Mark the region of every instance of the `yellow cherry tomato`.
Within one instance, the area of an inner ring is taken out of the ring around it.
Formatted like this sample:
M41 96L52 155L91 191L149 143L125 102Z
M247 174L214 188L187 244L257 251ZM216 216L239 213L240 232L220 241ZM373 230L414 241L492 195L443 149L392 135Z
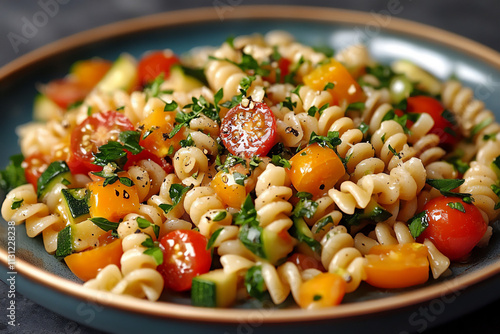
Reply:
M333 88L329 88L327 89L331 94L336 105L346 105L356 102L365 101L365 96L362 89L346 68L339 62L332 58L329 63L321 65L303 78L304 83L308 86L316 90L323 90L329 83L333 84Z
M318 196L327 193L345 173L345 169L340 159L332 149L318 145L320 144L311 144L296 154L290 159L291 167L287 172L294 187L301 192L309 192L314 196Z
M234 174L220 171L214 177L210 183L210 187L212 187L215 191L224 204L230 207L235 208L240 208L244 201L247 195L246 191L245 186L236 183L235 179Z
M301 308L308 309L314 309L334 306L340 304L345 294L346 282L340 275L332 273L321 273L313 278L305 282L300 286L298 303Z
M122 239L116 239L110 243L90 250L72 254L64 258L65 261L71 271L79 278L84 281L87 281L96 277L99 270L110 264L114 264L120 267L120 260L123 253L122 246Z
M85 87L91 89L100 81L112 66L112 62L107 60L99 59L89 59L76 62L71 69L71 75L76 78L77 81Z
M428 280L429 274L429 263L427 257L427 247L419 243L410 243L408 244L384 245L379 245L372 247L366 257L368 263L365 269L367 277L366 282L373 286L381 288L403 288L424 283Z
M89 205L89 210L91 217L102 217L114 222L118 221L129 213L135 213L139 208L139 197L135 185L128 186L119 181L104 186L104 180L100 180L89 183L88 187L90 192ZM118 176L130 178L127 173L123 173Z
M174 128L175 112L171 111L166 112L161 108L154 108L152 112L141 122L140 127L142 130L140 144L159 157L163 158L168 155L172 145L173 149L172 154L180 148L180 140L184 139L184 128L171 138L168 137Z

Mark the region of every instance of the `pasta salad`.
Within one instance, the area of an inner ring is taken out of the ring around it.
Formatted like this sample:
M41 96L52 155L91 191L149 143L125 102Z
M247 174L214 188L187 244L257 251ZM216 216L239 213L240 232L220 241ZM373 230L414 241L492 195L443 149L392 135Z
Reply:
M76 62L66 77L41 85L34 104L34 121L18 127L21 151L0 174L0 185L8 192L0 210L5 220L25 225L28 237L42 237L46 251L61 260L88 288L155 301L173 292L190 293L193 306L229 307L253 297L279 304L290 298L305 310L340 305L344 296L365 283L384 290L410 287L450 274L450 263L466 260L475 247L486 247L499 211L500 146L497 142L500 127L491 112L455 79L443 82L411 62L399 60L389 66L373 60L364 45L354 45L334 53L330 48L305 46L284 31L271 32L227 39L220 47L200 47L180 56L169 50L149 51L137 60L125 53L113 62L96 58Z

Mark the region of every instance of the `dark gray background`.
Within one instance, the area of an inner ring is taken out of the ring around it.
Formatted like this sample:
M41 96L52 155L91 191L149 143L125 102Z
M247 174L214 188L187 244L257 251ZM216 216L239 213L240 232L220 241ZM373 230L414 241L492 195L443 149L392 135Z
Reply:
M0 0L0 67L22 55L51 42L78 32L109 23L159 12L203 6L215 10L216 5L288 4L333 7L371 12L378 12L386 9L390 0L343 0L329 1L311 0L307 1L291 0L258 1L254 0L175 0L112 0L108 1L100 0L79 1L75 0L61 0L57 14L49 18L45 25L39 28L35 35L25 43L19 45L17 52L8 39L9 32L20 34L25 19L32 20L34 15L42 9L41 3L48 3L56 0L26 1ZM397 17L416 21L444 29L471 38L500 52L500 1L496 0L469 1L465 0L448 0L434 1L412 0L400 0L403 10ZM63 318L28 300L18 295L16 302L19 327L6 329L4 312L0 312L0 332L33 333L102 333ZM500 301L450 323L439 326L425 333L500 333L500 319L497 314L500 307ZM4 300L7 293L6 285L2 282L0 286L0 309L5 310Z

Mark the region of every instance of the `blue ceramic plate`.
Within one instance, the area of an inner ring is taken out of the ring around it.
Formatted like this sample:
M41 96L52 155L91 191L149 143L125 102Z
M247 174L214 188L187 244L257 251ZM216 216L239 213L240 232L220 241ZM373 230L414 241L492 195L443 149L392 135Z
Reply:
M169 48L179 54L198 46L209 45L218 46L229 36L266 32L276 29L290 31L300 42L311 45L328 45L338 50L355 43L365 43L374 57L382 63L404 58L411 60L443 80L453 75L472 88L491 110L500 110L500 55L477 43L437 29L393 18L331 9L298 7L231 7L222 12L212 8L166 13L119 23L72 36L24 56L0 69L0 94L3 115L0 127L0 141L3 145L0 157L0 166L7 166L8 157L19 152L14 128L31 120L32 105L37 83L64 76L74 61L96 56L112 60L124 51L138 57L146 50ZM355 292L347 296L343 304L334 308L309 312L285 305L279 307L249 303L233 309L208 309L189 306L189 296L164 296L164 301L155 303L83 289L65 265L46 253L40 239L28 239L23 225L15 229L16 245L14 275L10 268L2 269L0 278L4 281L13 274L16 278L16 290L34 301L66 317L89 326L112 332L138 332L146 327L159 330L198 332L236 332L251 333L255 330L270 332L277 329L295 332L334 328L336 332L360 332L370 328L386 331L390 327L392 332L415 331L461 315L500 297L500 290L494 288L500 281L500 244L498 227L494 225L495 233L487 249L475 252L469 264L452 266L453 275L445 279L433 280L420 287L395 291L382 291L363 285ZM5 268L8 264L7 241L7 224L3 220L0 225L0 262Z

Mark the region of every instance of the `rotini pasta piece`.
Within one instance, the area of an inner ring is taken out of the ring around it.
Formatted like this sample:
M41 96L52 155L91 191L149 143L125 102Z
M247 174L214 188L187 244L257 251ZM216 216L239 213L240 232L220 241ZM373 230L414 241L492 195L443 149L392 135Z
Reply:
M123 254L120 261L121 266L121 270L115 265L109 265L100 271L96 278L88 281L83 285L86 287L103 291L108 291L115 294L129 295L138 298L146 298L153 301L158 300L163 289L164 282L161 274L156 270L157 264L153 257L144 253L145 247L141 244L149 237L145 234L141 233L135 233L126 236L122 242Z
M134 124L138 124L142 121L151 113L157 108L164 108L165 103L157 98L150 98L148 101L146 94L143 92L135 91L129 94L121 90L117 90L113 95L114 102L115 108L111 108L107 110L112 110L118 108L123 107L123 112L126 117ZM107 109L100 109L101 110L106 110Z
M267 44L271 46L283 46L288 45L294 42L295 38L289 33L285 31L279 30L272 30L265 34L264 38Z
M7 194L2 206L2 217L7 221L13 221L17 226L25 221L26 231L27 235L32 239L41 233L43 234L43 240L45 248L48 253L53 254L57 248L57 233L64 228L66 224L58 214L51 214L47 205L43 203L38 203L36 192L31 184L25 184L12 190ZM16 209L14 203L18 203L19 207Z
M232 241L237 239L239 230L238 226L232 225L232 217L226 210L226 208L213 189L209 187L196 187L188 191L184 200L184 207L186 211L190 216L193 224L199 228L200 233L208 238L210 238L214 232L222 228L214 243L214 247L220 247L224 242Z
M299 67L296 73L300 82L304 76L311 72L317 64L326 59L326 56L322 53L317 52L312 48L296 42L291 43L278 46L278 52L285 58L289 59L295 64L299 63L302 59L303 63Z
M208 161L207 157L203 152L203 151L196 147L185 147L178 150L174 155L173 162L174 169L177 176L183 184L198 186L202 183L206 173L208 172Z
M240 84L241 80L248 76L239 67L230 62L225 60L226 59L237 63L241 57L236 50L233 49L226 43L214 53L214 57L219 59L210 60L205 68L205 74L208 80L211 89L215 92L222 88L224 94L221 102L231 100L232 97L239 94ZM250 96L258 86L262 86L262 80L260 76L257 76L250 87L247 91L247 95ZM258 98L253 100L259 100Z
M205 86L186 91L182 90L174 90L172 93L168 92L170 88L167 81L162 86L162 90L169 93L160 93L159 98L164 101L170 103L174 101L178 104L180 108L184 109L183 107L192 103L193 103L193 98L200 99L202 96L207 102L212 103L214 102L214 94L211 89Z
M384 117L389 111L393 109L392 105L388 103L383 103L379 105L377 100L374 98L381 95L374 95L372 104L368 104L368 101L373 97L369 97L366 104L365 103L365 108L362 114L363 116L362 121L369 125L369 133L372 135L379 129L383 121L382 121Z
M335 55L336 60L340 62L354 74L354 77L357 77L357 74L367 66L372 66L374 62L371 58L368 50L365 45L359 44L355 44L344 48Z
M372 233L368 236L366 236L361 233L356 234L354 239L355 247L364 255L368 254L372 247L379 244L384 245L390 245L410 243L415 242L415 240L411 234L406 224L401 222L396 222L392 227L386 223L378 223ZM430 240L426 239L423 243L427 246L428 254L428 258L432 273L434 278L438 278L445 272L446 272L450 264L450 260L437 249Z
M318 204L317 205L316 210L314 214L311 218L303 217L309 226L312 226L311 230L313 233L315 239L319 241L330 229L339 224L339 223L342 218L342 213L338 211L332 199L328 196L324 196L314 201ZM330 220L331 222L325 225L325 220Z
M483 139L484 135L495 134L500 133L500 125L495 122L495 117L493 113L485 108L484 102L475 99L472 89L464 87L458 82L453 80L444 83L442 90L442 99L444 106L456 114L459 121L459 125L463 135L467 137L473 137L477 148L481 147L484 143Z
M328 194L343 213L352 214L356 208L365 208L370 201L373 195L377 195L377 201L382 204L393 204L399 199L408 201L413 199L421 191L425 184L426 175L425 170L420 160L416 158L412 158L401 165L393 169L390 174L382 173L367 175L363 177L356 183L350 181L346 181L341 184L340 191L335 189L330 189Z
M500 211L494 207L499 200L499 197L494 192L491 187L492 185L496 185L498 181L498 178L495 172L489 167L474 161L470 163L470 168L465 173L463 177L465 181L459 188L459 191L463 193L470 193L474 200L474 205L479 208L486 222L490 222L497 218Z
M216 156L218 153L218 142L213 138L218 138L207 134L201 131L189 131L189 134L194 142L194 146L198 148L203 151L207 155Z
M479 149L476 156L476 161L480 164L487 166L491 166L491 165L496 158L500 156L500 145L495 141L497 140L489 140L486 144Z
M354 246L354 241L352 237L344 226L338 225L327 233L321 240L322 249L321 256L321 261L324 267L331 273L339 273L346 281L346 292L351 292L357 289L361 281L366 279L366 274L364 269L366 262L361 253Z
M429 164L425 167L428 180L429 179L455 179L458 177L458 173L454 166L447 162L443 161L437 161ZM425 186L427 187L418 195L418 207L417 211L422 211L425 204L432 199L440 196L440 192L436 189L429 186ZM402 219L400 220L407 221Z
M297 104L295 110L297 113L302 112L308 112L310 108L315 107L319 109L326 105L333 105L333 97L329 92L325 91L320 91L313 89L308 86L301 86L298 93L291 96L293 102Z
M128 172L136 187L139 197L139 202L143 202L148 200L153 194L157 194L159 191L163 181L166 177L166 173L161 166L151 160L140 160L133 166L129 168Z
M419 115L419 119L411 126L408 141L412 145L415 150L415 156L420 158L425 166L442 158L446 154L445 150L438 146L440 142L439 136L435 134L428 134L434 125L434 121L430 115L425 113Z
M170 189L173 184L181 184L181 180L173 173L166 175L161 184L159 192L155 195L151 196L148 200L148 204L157 208L159 208L161 204L173 205L173 201L170 195ZM178 219L184 214L185 210L183 205L184 197L182 197L177 205L176 205L166 214L164 214L167 219Z
M45 123L30 123L19 127L15 130L18 136L22 154L27 157L36 153L48 156L52 156L57 159L60 159L68 155L69 150L69 146L66 138L69 138L72 126L67 120L50 120Z
M284 115L283 120L278 119L276 125L277 132L281 141L287 146L294 147L302 146L307 144L313 132L318 133L318 123L317 119L305 113L296 114L293 112L289 112Z
M209 58L217 49L216 47L206 46L197 47L193 48L187 53L181 55L181 62L186 66L194 68L204 68L209 60Z
M254 266L260 266L265 285L266 288L275 304L281 304L288 296L292 291L292 295L296 301L298 300L300 287L303 281L301 273L297 266L290 262L286 262L277 268L268 262L266 261L259 260L255 262L244 257L236 255L229 254L221 256L221 263L226 273L238 272L242 273Z
M408 145L407 141L407 137L403 130L402 126L393 120L389 120L381 123L380 128L373 133L371 141L377 155L385 164L388 171L390 171L401 163L407 161L416 155L416 150Z
M153 219L147 215L131 213L127 214L120 223L117 229L117 232L120 239L123 239L129 235L140 232L153 236L155 235L152 225L145 228L140 228L138 223L137 218L143 218L149 221L153 220L153 224L154 224L160 227L163 222L159 213L156 208L142 204L141 203L142 212L152 213Z

